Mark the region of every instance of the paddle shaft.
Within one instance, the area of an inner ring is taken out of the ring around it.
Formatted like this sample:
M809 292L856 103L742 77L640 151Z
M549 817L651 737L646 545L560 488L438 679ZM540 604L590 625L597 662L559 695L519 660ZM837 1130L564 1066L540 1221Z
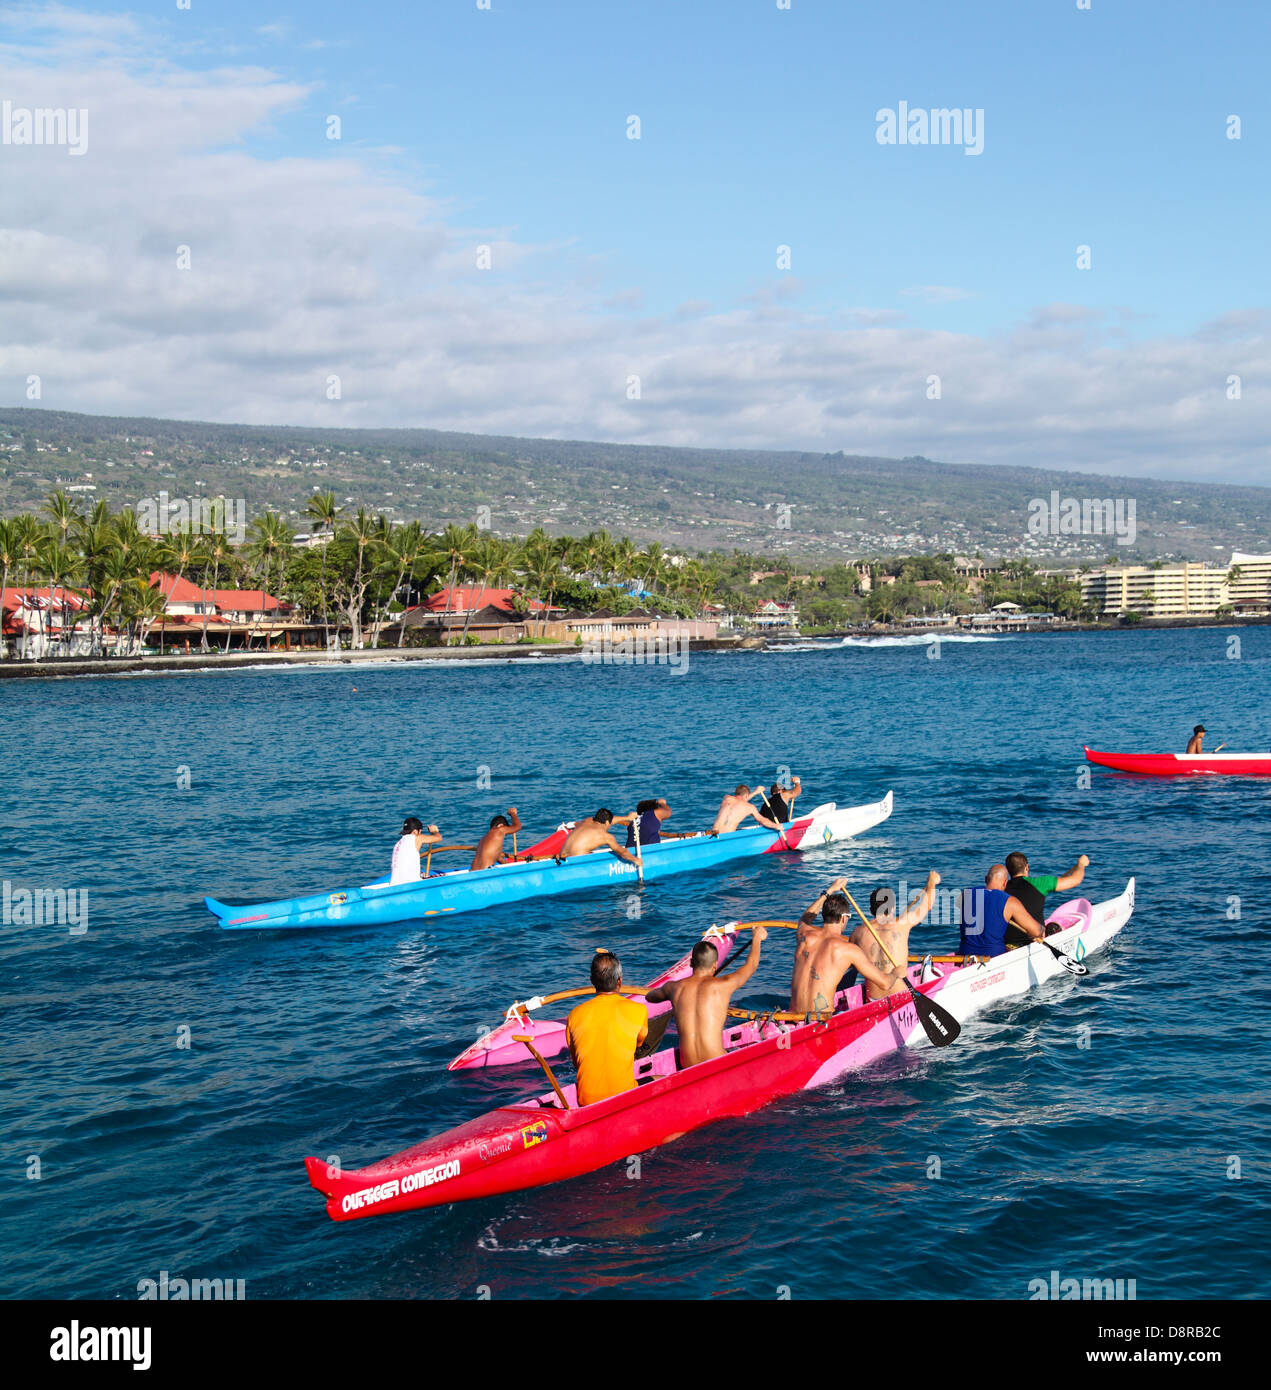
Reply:
M636 864L639 881L643 885L643 875L642 852L640 836L640 814L638 809L633 815L631 823L632 827L636 854Z
M953 1042L961 1031L961 1026L950 1012L915 988L910 980L906 969L899 974L909 993L920 1023L929 1040L936 1046L943 1046ZM864 914L850 893L844 888L845 893L851 905L873 937L894 971L899 968L870 921Z
M781 822L774 812L767 796L762 787L759 787L759 791L764 803L768 810L770 816L777 824L778 833L783 847L788 851L792 850L786 838Z
M529 1036L514 1036L513 1041L523 1044L539 1063L547 1077L563 1109L568 1111L571 1107L549 1064L538 1050Z

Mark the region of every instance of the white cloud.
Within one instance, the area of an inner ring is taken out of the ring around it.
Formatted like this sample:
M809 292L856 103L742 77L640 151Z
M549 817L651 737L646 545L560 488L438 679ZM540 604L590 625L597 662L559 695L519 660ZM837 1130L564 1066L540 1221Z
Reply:
M930 304L945 304L965 301L976 298L975 292L957 287L931 285L907 287L900 292L903 297L916 298Z
M311 108L312 90L260 67L191 72L152 57L155 41L130 21L57 9L21 12L20 42L4 47L3 95L22 105L80 105L89 111L89 151L0 147L0 398L22 405L27 374L42 376L45 408L264 423L407 426L694 445L840 450L1154 475L1266 482L1271 406L1253 384L1271 375L1271 315L1262 310L1228 314L1188 336L1126 336L1133 316L1052 303L997 338L920 329L895 309L862 305L811 310L818 286L788 276L725 301L718 289L659 314L647 310L629 260L618 291L597 272L613 249L560 241L534 245L515 231L517 207L496 227L462 226L452 204L394 170L390 156L328 142L315 104L312 148L279 160L254 153L255 137ZM907 298L954 303L968 291L918 285ZM494 270L476 269L476 245L493 246ZM1226 399L1229 374L1244 377L1244 400ZM325 398L331 374L342 378L343 400ZM627 400L628 376L641 376L642 400ZM177 269L177 246L190 246L192 269ZM940 375L942 399L927 399L927 379Z

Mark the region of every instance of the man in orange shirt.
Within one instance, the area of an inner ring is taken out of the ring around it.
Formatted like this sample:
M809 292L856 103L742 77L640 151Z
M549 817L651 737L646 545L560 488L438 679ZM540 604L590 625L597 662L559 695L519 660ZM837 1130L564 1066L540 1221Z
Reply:
M608 951L598 950L592 960L590 976L596 995L575 1008L567 1019L567 1037L577 1076L577 1099L580 1106L589 1105L635 1087L634 1070L635 1052L648 1034L648 1013L645 1005L626 998L617 992L622 982L622 969L618 958Z

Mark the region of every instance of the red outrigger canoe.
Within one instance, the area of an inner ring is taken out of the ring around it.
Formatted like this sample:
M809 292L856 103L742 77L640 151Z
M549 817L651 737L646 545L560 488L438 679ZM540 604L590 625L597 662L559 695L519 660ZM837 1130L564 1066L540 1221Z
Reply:
M1084 747L1088 762L1120 771L1158 776L1197 774L1250 776L1271 776L1271 753L1140 754L1106 752Z
M909 994L866 1003L859 984L837 993L834 1014L791 1024L765 1015L725 1030L725 1055L684 1068L673 1046L634 1063L635 1089L580 1107L573 1084L562 1087L564 1106L552 1092L509 1103L361 1170L346 1170L311 1156L304 1160L310 1184L324 1196L329 1217L341 1221L510 1193L586 1174L625 1157L656 1147L712 1121L749 1114L778 1097L823 1084L899 1048L924 1044L925 1034ZM1063 905L1050 918L1061 930L1046 939L993 958L931 957L909 969L910 981L924 994L936 998L960 1023L974 1013L1061 974L1066 951L1072 964L1105 945L1130 920L1136 890L1132 879L1118 898L1094 905L1082 898Z

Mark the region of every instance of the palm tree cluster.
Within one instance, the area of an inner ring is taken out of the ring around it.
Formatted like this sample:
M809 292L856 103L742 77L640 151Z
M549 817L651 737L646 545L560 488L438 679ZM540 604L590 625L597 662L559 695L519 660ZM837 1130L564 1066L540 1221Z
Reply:
M526 613L532 599L549 608L565 604L634 608L638 596L653 596L659 609L695 614L719 586L719 571L699 560L670 560L656 542L643 549L600 530L580 539L548 536L540 527L523 540L503 539L473 526L448 525L432 534L416 521L399 526L362 508L347 516L329 491L314 494L306 515L325 536L325 544L297 550L291 525L270 511L253 519L243 545L234 545L224 531L196 531L187 525L161 537L144 533L132 508L112 514L103 501L82 512L73 497L58 489L39 513L0 520L0 588L48 589L48 600L39 608L43 648L50 654L117 654L139 650L165 612L165 596L150 580L156 570L194 583L205 589L256 588L275 595L321 626L329 645L333 626L348 633L352 646L377 645L385 628L414 598L438 586L476 585L476 603L467 603L460 640L466 638L473 613L484 605L486 592L518 586L513 605ZM204 604L199 649L207 651L211 600ZM398 624L397 643L401 646L406 626Z

